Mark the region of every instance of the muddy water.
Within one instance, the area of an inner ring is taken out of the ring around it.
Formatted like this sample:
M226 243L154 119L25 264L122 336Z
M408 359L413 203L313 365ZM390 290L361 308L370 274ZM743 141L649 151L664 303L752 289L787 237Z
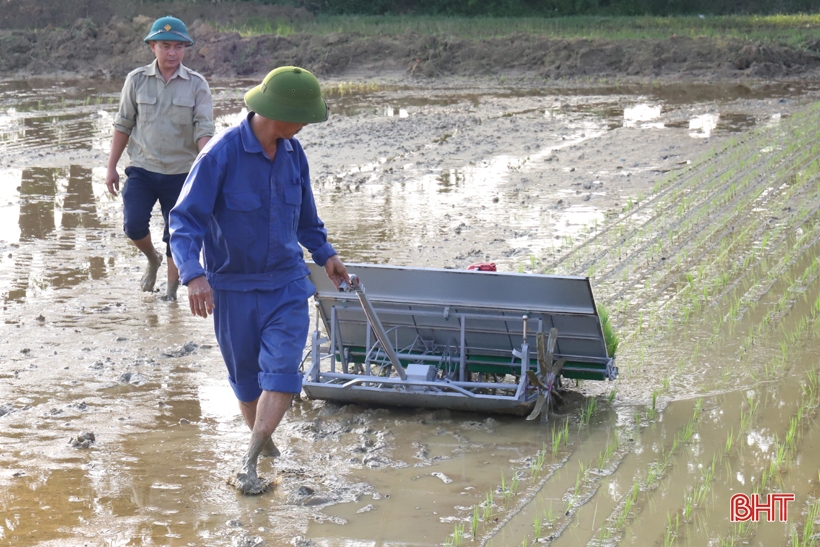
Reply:
M671 177L673 187L684 189L702 173L720 170L711 150L729 158L744 143L758 151L778 135L768 133L804 116L816 89L786 83L766 86L587 86L575 89L535 89L466 82L462 86L387 84L364 91L330 93L332 119L299 134L311 162L318 207L344 260L460 268L477 261L494 260L501 270L591 274L597 296L615 310L624 341L619 358L623 378L614 384L571 383L566 403L545 426L510 417L346 406L297 401L276 436L282 458L261 464L261 473L276 477L276 491L257 498L240 498L224 484L249 439L226 380L210 322L191 318L184 305L136 291L143 264L121 232L121 203L104 192L103 175L119 83L90 86L87 81L0 81L0 293L3 299L0 360L0 545L438 545L444 542L497 546L529 544L662 545L675 515L680 515L673 539L681 545L702 545L737 536L758 545L782 544L817 491L814 408L805 401L806 374L816 366L815 328L799 330L802 319L813 321L815 241L794 234L814 234L816 213L795 221L785 212L816 203L816 194L777 194L777 180L761 183L762 198L739 211L766 210L761 199L781 214L768 226L773 239L752 238L732 253L760 249L732 290L757 297L736 320L722 321L732 310L731 298L715 300L683 322L687 285L676 268L718 262L705 248L685 247L686 232L669 237L662 222L639 226L665 207L658 181ZM728 499L733 492L751 493L801 407L800 438L766 484L797 493L790 524L772 524L738 532L728 520ZM242 117L241 95L250 82L213 85L219 128ZM668 274L641 253L657 241L675 241ZM703 498L685 513L686 502L715 460L716 465ZM614 244L594 245L615 232L624 243L622 257ZM581 414L593 397L598 408L587 424ZM698 222L712 224L706 198ZM698 277L707 286L718 274L705 269ZM673 297L651 297L663 285Z

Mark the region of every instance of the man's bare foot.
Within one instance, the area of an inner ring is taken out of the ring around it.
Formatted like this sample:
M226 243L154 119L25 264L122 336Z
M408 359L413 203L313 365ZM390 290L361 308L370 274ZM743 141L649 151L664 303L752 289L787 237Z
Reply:
M179 285L179 280L178 279L172 282L170 280L167 285L166 295L163 298L163 300L168 301L177 301L177 293Z
M156 251L154 260L148 259L148 264L141 279L141 290L145 292L152 292L156 281L157 273L163 259L163 255Z
M264 478L258 477L255 465L249 465L245 463L242 468L235 473L234 476L228 478L227 483L237 489L244 495L258 495L269 491L272 487L271 483Z
M280 452L273 442L272 437L263 445L260 455L264 457L271 457L276 458L280 457Z

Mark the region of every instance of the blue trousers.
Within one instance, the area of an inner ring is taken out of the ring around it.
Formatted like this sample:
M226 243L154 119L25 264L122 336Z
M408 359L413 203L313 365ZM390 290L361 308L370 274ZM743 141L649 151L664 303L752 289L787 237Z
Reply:
M149 227L151 215L155 203L159 200L164 221L164 228L162 241L166 243L166 256L171 256L169 243L170 237L168 222L169 213L176 203L186 178L187 174L166 175L149 171L138 167L131 166L125 169L127 179L122 191L124 210L124 232L132 240L142 239L150 234Z
M216 337L227 368L230 384L238 400L246 403L258 398L263 390L288 393L300 393L302 386L302 376L299 371L309 327L308 298L315 293L315 288L308 278L300 278L275 291L242 291L213 290L215 304L214 321Z

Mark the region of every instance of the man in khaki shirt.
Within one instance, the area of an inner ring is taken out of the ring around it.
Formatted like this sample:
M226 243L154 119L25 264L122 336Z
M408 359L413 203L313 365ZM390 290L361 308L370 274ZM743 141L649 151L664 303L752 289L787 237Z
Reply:
M203 76L182 65L186 47L193 43L182 20L168 16L156 20L144 41L149 44L156 58L154 62L129 73L122 90L120 106L113 125L115 129L107 168L106 185L114 196L119 189L119 176L116 166L127 145L131 165L125 170L127 178L122 191L124 207L124 231L149 261L141 282L142 291L153 291L162 256L154 247L149 228L151 211L159 199L165 226L163 238L168 263L166 299L174 301L179 283L178 270L172 258L169 245L168 213L175 204L188 172L199 151L207 144L214 132L212 99L209 87Z

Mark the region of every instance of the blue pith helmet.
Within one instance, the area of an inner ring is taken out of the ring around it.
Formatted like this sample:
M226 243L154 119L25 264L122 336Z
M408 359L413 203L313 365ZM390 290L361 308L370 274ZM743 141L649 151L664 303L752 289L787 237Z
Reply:
M185 42L188 46L192 46L194 42L189 35L186 26L180 19L170 16L166 16L158 19L154 22L148 35L145 37L144 42L155 41L178 41Z

